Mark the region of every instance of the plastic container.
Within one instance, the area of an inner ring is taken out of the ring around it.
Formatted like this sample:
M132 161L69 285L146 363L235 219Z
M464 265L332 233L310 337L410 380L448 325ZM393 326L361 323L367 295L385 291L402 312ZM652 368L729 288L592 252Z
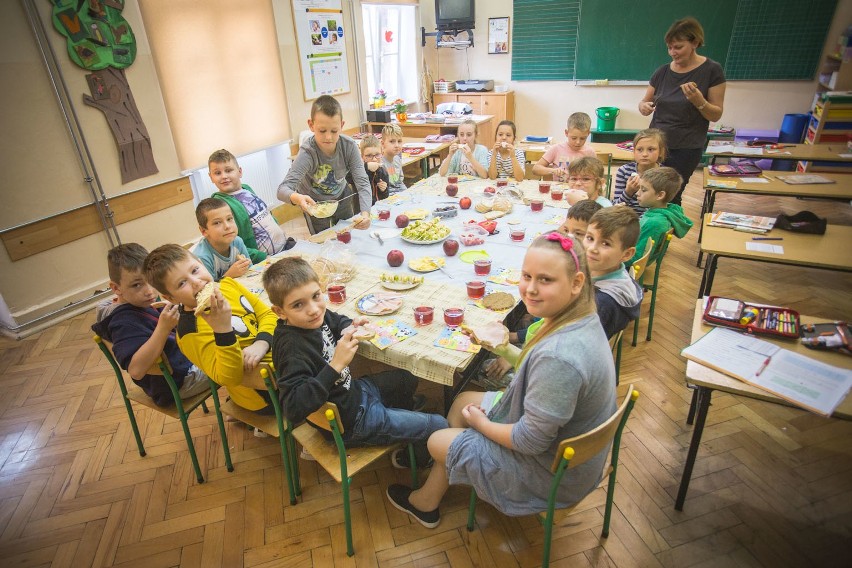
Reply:
M779 136L778 141L784 143L792 143L797 144L802 142L810 117L808 114L786 114L783 119ZM771 169L781 171L793 171L797 163L791 160L773 160Z
M620 111L618 107L600 107L596 109L597 121L597 131L610 131L614 130L616 119Z

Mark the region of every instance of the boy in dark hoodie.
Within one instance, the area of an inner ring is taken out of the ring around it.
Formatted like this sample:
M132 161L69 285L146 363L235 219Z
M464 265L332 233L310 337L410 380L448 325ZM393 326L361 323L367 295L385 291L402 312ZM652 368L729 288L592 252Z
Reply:
M658 244L667 231L673 228L675 237L683 238L694 223L684 215L682 206L669 203L679 190L683 179L675 170L669 167L661 167L648 170L642 174L640 181L640 187L636 194L637 204L647 209L640 219L640 233L638 239L638 246L634 255L627 264L631 265L643 256L648 237L652 238ZM648 263L656 261L656 257L652 254Z
M116 295L114 300L98 307L93 331L113 344L113 353L120 366L126 370L136 384L160 407L171 406L175 401L163 375L146 373L164 353L172 369L172 375L182 399L187 399L209 389L207 376L191 363L178 349L174 333L179 317L179 306L166 302L163 308L155 308L151 306L158 298L157 291L146 281L142 267L149 252L136 242L117 246L108 252L109 286Z
M627 207L610 207L599 210L591 219L584 238L584 244L588 264L594 287L598 315L607 337L611 338L626 327L630 321L639 316L643 293L641 288L624 267L624 262L630 259L634 254L640 229L639 218L633 210Z

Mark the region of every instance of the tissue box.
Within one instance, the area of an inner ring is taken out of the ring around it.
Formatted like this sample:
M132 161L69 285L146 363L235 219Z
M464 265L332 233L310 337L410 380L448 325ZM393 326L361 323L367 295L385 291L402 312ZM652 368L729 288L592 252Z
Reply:
M388 123L391 122L391 111L389 110L371 109L367 111L367 118L368 122Z

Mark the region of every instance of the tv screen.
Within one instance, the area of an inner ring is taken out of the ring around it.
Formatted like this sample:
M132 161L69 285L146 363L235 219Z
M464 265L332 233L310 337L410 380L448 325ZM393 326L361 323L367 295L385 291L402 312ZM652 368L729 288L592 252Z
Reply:
M475 0L435 0L436 27L441 28L473 29L475 24Z

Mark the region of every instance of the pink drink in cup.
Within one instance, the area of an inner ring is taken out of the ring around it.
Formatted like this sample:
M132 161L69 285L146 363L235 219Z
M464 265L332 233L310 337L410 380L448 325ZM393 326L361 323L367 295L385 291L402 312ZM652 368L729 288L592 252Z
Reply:
M539 192L543 194L546 194L550 192L551 187L551 183L549 182L541 181L539 184Z
M336 304L343 304L346 300L346 290L344 285L333 285L328 287L327 291L330 302Z
M389 219L390 218L390 214L391 212L389 208L384 207L377 210L378 218L378 219L384 221Z
M444 311L444 320L447 326L452 327L457 327L463 323L464 317L464 308L445 308Z
M531 211L535 212L539 212L543 210L543 200L541 199L531 199L530 202L530 207Z
M457 184L458 182L458 176L452 175L450 176L448 176L447 180L449 184Z
M490 274L491 266L492 262L491 259L478 259L474 261L474 267L476 275L484 276Z
M511 228L510 235L511 240L515 242L520 242L524 240L525 236L525 227L518 227L516 226Z
M347 230L345 231L337 232L336 235L339 242L346 244L350 242L352 237L350 232Z
M558 201L562 200L563 196L563 189L560 187L553 187L551 190L551 197L554 201Z
M415 323L418 325L427 325L431 324L433 320L434 310L432 307L424 306L420 306L413 309Z
M504 178L501 178L496 180L496 185L498 188L505 187L508 185L508 179Z
M475 300L483 298L485 294L485 281L471 281L466 283L468 297Z

